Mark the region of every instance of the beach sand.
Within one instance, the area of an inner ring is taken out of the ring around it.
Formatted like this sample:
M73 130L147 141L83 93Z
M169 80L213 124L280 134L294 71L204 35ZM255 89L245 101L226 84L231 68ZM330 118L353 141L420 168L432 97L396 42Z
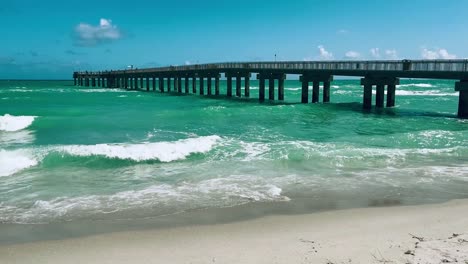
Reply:
M309 214L293 215L272 215L245 221L210 225L201 225L137 231L117 232L69 239L45 241L0 246L0 263L241 263L468 263L468 200L455 200L446 203L415 206L403 206L339 210Z

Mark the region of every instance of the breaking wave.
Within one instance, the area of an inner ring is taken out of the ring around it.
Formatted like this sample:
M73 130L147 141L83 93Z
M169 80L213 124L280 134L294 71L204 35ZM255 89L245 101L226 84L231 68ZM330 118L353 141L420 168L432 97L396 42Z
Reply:
M6 131L11 132L20 130L24 129L28 127L32 124L36 117L37 116L13 116L8 114L4 114L6 115L0 116L0 131Z

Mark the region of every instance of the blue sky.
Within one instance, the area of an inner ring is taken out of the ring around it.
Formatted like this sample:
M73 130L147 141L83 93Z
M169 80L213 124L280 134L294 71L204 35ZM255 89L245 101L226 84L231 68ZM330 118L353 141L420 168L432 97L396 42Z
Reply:
M461 58L468 58L468 1L462 0L441 1L431 0L363 0L359 1L343 0L291 0L287 1L257 0L216 1L212 0L187 1L177 0L166 1L150 0L115 1L85 0L73 2L68 1L2 0L0 7L0 79L69 79L74 70L120 69L132 64L139 68L159 66L230 61L273 60L276 53L278 60L307 60Z

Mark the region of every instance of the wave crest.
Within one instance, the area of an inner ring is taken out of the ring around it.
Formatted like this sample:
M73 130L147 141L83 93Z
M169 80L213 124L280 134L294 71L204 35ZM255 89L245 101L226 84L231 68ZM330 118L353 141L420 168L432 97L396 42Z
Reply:
M93 156L98 155L110 158L127 159L137 161L158 160L162 162L169 162L184 159L191 154L200 153L205 153L211 150L217 142L221 139L219 136L213 135L214 136L209 136L179 140L174 142L163 142L134 144L108 144L86 145L79 145L63 146L56 150L72 155L79 156Z
M24 129L28 127L32 124L36 117L37 116L13 116L8 114L4 114L6 115L0 116L0 131L6 131L11 132L20 130Z
M31 154L24 150L16 150L12 151L0 150L0 177L9 176L14 174L24 169L37 165L38 162Z

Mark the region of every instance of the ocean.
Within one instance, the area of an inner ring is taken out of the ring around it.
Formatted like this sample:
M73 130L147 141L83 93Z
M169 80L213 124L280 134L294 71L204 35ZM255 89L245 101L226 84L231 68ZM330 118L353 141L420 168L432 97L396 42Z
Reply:
M175 218L191 211L203 216L204 210L222 209L223 214L242 213L239 209L251 205L261 208L280 206L281 210L260 210L256 217L270 213L311 213L315 211L359 207L432 203L468 197L468 121L456 118L458 98L453 81L427 80L402 80L396 91L396 107L362 111L362 88L357 80L337 80L332 83L330 104L300 104L301 84L295 80L286 80L285 85L285 102L258 103L258 81L251 81L251 99L184 95L92 87L74 87L72 81L0 81L0 229L8 227L9 232L0 242L7 243L16 239L13 230L22 230L23 239L29 235L25 229L40 226L61 226L65 223L121 221L136 223L143 218L147 223L168 216ZM221 94L226 95L226 82L221 80Z

